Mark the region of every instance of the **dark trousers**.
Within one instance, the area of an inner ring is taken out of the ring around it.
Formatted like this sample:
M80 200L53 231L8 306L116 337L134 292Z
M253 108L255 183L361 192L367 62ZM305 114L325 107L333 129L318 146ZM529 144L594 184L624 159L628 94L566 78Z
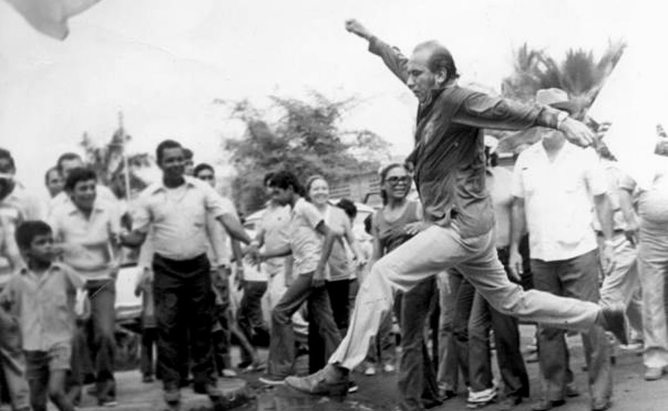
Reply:
M529 397L529 381L526 369L520 349L520 338L517 320L510 316L502 314L489 305L484 299L480 293L476 291L471 310L468 327L469 341L469 369L471 389L476 392L491 388L493 383L489 337L491 328L494 333L498 365L504 384L504 389L506 396ZM507 272L508 253L505 249L497 250L499 258Z
M438 385L435 370L428 352L424 336L425 332L425 323L436 303L437 293L436 278L433 276L419 283L409 291L398 295L395 304L395 315L399 319L401 330L401 349L398 379L402 410L423 410L423 404L433 406L439 404Z
M91 305L91 315L88 326L89 336L89 345L92 349L93 361L95 369L96 380L98 384L106 384L114 381L114 361L116 348L115 345L115 300L116 296L115 283L115 279L104 279L102 280L91 280L86 283L86 287Z
M268 363L268 369L269 373L278 377L289 376L293 371L295 356L295 341L291 318L294 313L306 302L310 316L310 320L317 329L319 334L323 337L326 357L328 358L335 350L341 341L341 337L334 321L328 294L325 287L316 288L312 287L313 272L309 273L296 275L292 284L286 291L272 312L272 318L270 347Z
M154 345L156 344L158 336L158 329L155 327L147 327L142 329L141 339L140 360L140 368L141 372L144 377L150 377L155 375L155 370L153 356L154 358Z
M251 343L256 344L259 336L265 337L268 332L268 327L263 318L262 309L262 298L267 289L267 281L245 281L244 286L243 294L237 314L237 322L240 329ZM251 353L246 352L246 350L242 350L242 362L247 362L252 360Z
M213 302L213 293L211 288L210 263L204 254L191 260L177 261L155 254L153 262L154 280L154 290L158 330L158 365L165 391L179 389L180 373L179 353L183 352L183 336L186 332L190 334L193 376L196 384L205 384L213 380L213 355L211 331L213 322L212 314Z
M470 381L469 376L470 372L469 361L469 345L468 324L475 294L475 288L467 281L462 276L457 270L453 269L449 271L450 273L450 284L452 293L455 299L452 327L455 353L458 365L463 377L465 386L469 386Z
M596 250L568 260L553 261L531 260L535 289L555 294L595 302L599 300L598 276L598 255ZM566 386L571 378L568 366L568 348L565 341L563 330L539 326L538 333L538 356L545 398L552 401L564 399ZM590 394L593 404L608 403L612 393L612 376L610 360L610 344L602 327L595 325L589 332L581 334L588 368Z
M349 300L351 280L342 280L338 281L327 281L325 284L331 307L334 320L341 336L344 336L348 328L350 313L350 298ZM308 343L309 349L309 368L310 372L315 372L326 365L328 357L325 353L324 341L319 332L317 324L312 319L309 311Z

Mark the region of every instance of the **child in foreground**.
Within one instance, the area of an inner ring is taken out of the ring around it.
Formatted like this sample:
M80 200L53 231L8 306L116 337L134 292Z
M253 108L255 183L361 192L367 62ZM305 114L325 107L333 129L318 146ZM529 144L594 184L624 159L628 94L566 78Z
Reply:
M47 411L47 395L60 411L75 410L65 393L65 376L70 367L75 320L74 308L77 289L83 288L83 282L69 266L53 262L56 252L54 247L52 231L48 224L41 221L26 221L16 229L15 237L25 265L16 272L6 285L0 297L3 306L14 314L19 322L27 366L27 377L30 388L30 400L33 411Z

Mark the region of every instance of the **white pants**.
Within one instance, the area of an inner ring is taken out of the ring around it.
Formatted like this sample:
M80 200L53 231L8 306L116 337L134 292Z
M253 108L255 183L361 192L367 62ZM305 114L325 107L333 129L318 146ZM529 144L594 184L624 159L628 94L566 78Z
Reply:
M511 283L497 257L492 231L478 237L462 238L455 226L447 227L431 226L375 263L369 275L360 288L347 334L328 362L351 370L360 364L366 356L370 340L375 336L383 316L390 311L393 303L393 289L408 290L424 279L452 267L456 267L497 311L515 316L524 321L531 321L559 328L587 331L593 326L601 308L595 303L560 297L547 293L533 290L525 291L518 285Z
M639 235L638 260L639 274L642 287L643 312L644 365L648 367L668 367L668 329L666 317L665 298L665 283L668 272L668 224L660 225L653 225L647 222L642 222Z

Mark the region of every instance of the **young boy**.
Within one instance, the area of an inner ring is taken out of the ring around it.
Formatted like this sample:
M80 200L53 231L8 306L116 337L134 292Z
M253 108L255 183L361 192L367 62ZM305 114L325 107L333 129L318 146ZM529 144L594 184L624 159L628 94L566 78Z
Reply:
M10 308L12 312L18 319L27 366L27 377L30 388L30 400L33 411L47 411L47 395L61 411L75 410L65 393L65 375L70 366L71 346L75 324L75 316L74 307L77 289L83 288L83 282L73 270L65 265L53 262L56 253L54 248L52 231L49 225L42 221L25 221L16 230L15 237L22 256L26 264L11 278L0 295L0 301L6 309Z

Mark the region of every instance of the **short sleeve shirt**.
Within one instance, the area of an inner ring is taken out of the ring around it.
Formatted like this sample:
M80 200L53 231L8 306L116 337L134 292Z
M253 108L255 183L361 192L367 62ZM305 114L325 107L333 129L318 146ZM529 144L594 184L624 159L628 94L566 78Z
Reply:
M289 244L289 230L291 218L290 206L279 206L270 203L267 207L258 225L258 233L264 238L264 248L271 250L281 248ZM262 265L263 270L271 277L281 272L285 266L285 257L267 259Z
M316 227L324 220L322 216L315 206L300 197L294 205L291 211L291 217L289 231L289 239L293 257L293 272L299 275L309 273L315 271L321 257L323 237L316 232Z
M217 218L225 214L234 212L210 186L198 180L186 176L184 184L174 189L166 188L162 182L147 187L140 196L136 207L133 211L133 228L141 232L149 233L149 225L153 227L154 252L164 257L180 261L192 259L207 252L209 244L206 227L208 215Z
M23 349L30 351L48 351L51 347L64 343L70 343L74 333L75 323L74 307L76 294L76 289L83 287L83 280L69 266L62 264L53 264L47 271L40 276L36 275L27 268L23 268L13 275L3 291L3 295L8 296L12 304L12 312L18 317L21 331Z
M96 200L90 215L87 217L70 201L54 210L49 219L54 235L55 241L64 243L65 251L63 257L64 262L88 279L94 279L109 278L112 270L117 266L117 258L114 254L112 247L111 239L120 232L120 218L117 207L107 202Z
M565 144L553 161L549 160L541 141L521 153L515 165L512 187L512 196L524 199L526 218L529 234L531 254L532 258L548 261L570 259L593 250L597 247L595 235L592 225L593 205L592 196L604 194L607 190L607 183L594 151L579 148L569 143Z

